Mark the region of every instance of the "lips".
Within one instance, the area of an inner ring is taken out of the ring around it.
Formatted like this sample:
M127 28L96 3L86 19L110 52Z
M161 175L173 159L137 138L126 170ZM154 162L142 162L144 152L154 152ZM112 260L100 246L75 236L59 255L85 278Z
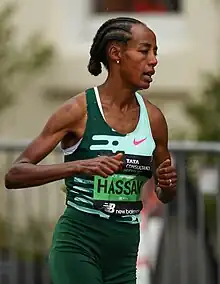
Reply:
M152 82L153 81L152 76L153 76L155 72L153 69L152 71L144 72L143 75L144 80L148 82Z
M151 82L153 81L152 77L154 73L152 72L144 72L143 75L144 80L150 83Z

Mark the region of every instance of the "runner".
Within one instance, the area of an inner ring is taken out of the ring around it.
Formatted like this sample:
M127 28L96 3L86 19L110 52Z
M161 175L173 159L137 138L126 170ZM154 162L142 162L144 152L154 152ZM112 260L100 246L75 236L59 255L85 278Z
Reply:
M108 74L107 80L100 86L91 88L67 101L51 116L41 133L25 150L15 162L5 177L5 184L7 188L24 188L42 185L57 180L64 179L67 189L66 208L64 214L60 218L55 229L49 259L51 275L54 284L96 284L100 283L111 284L136 284L136 263L140 234L139 227L142 204L140 196L142 186L152 175L152 163L154 159L157 170L157 195L164 203L172 200L175 195L176 177L176 171L171 165L169 152L167 147L168 137L167 125L164 117L160 110L136 92L141 89L148 89L152 80L157 62L157 51L156 36L144 23L132 18L119 18L109 19L98 30L91 48L88 69L91 74L97 76L102 72L102 64L106 67ZM37 165L58 145L61 141L64 157L64 163L53 165Z

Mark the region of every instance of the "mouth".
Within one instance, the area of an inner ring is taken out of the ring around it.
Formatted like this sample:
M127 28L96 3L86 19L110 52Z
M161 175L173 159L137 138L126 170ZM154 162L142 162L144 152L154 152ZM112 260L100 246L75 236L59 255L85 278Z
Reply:
M152 71L144 72L143 75L144 80L150 83L151 82L153 81L152 76L153 76L155 72L153 69Z

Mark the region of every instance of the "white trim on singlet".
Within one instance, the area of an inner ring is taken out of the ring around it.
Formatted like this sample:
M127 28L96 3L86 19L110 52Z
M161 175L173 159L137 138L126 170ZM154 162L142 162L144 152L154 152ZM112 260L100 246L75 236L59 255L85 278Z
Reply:
M62 150L64 155L65 156L73 154L77 149L79 146L83 138L81 138L76 144L72 146L65 149L64 149L61 147Z
M104 114L104 113L101 102L98 89L97 87L94 87L95 94L98 106L102 116L105 121L106 121Z
M94 87L95 94L98 106L101 113L102 117L105 122L107 122L105 118L104 113L101 102L99 92L97 87ZM116 132L116 130L112 128L111 127L112 131Z

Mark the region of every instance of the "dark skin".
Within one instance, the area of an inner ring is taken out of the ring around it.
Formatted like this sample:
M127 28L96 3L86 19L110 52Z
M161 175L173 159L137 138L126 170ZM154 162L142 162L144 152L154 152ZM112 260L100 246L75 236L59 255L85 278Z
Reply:
M111 157L99 157L92 159L71 162L52 165L37 165L61 142L63 148L67 148L77 143L83 136L85 129L87 118L87 114L85 93L83 92L63 104L49 119L42 131L15 161L5 177L5 186L8 188L23 188L37 186L65 178L76 174L99 175L105 177L118 171L122 166L122 153ZM106 121L109 125L120 133L128 133L133 131L136 127L139 117L139 106L133 93L139 89L148 89L152 80L152 76L155 72L155 68L157 64L157 52L156 37L154 33L144 25L138 24L132 26L132 39L128 41L127 45L114 42L110 43L107 48L107 52L109 63L108 77L104 84L99 87L100 97ZM171 164L170 155L168 149L168 133L166 121L160 110L146 99L145 100L146 107L148 111L153 137L156 144L156 148L154 154L158 184L157 191L158 198L163 202L168 202L174 198L177 178L175 169Z

